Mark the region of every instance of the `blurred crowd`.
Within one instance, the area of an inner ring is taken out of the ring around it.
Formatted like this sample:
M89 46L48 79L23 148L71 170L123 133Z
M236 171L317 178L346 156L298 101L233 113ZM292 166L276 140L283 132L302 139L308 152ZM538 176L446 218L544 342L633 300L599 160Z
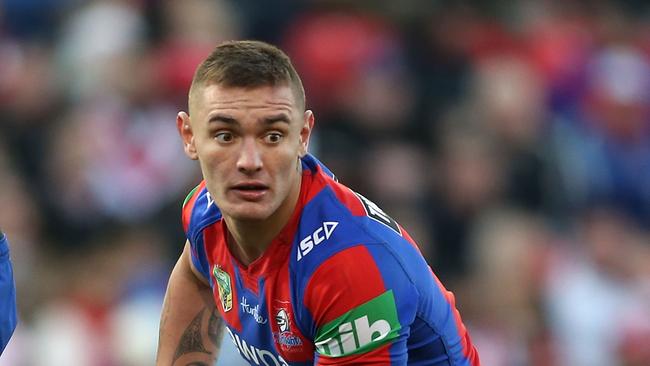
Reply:
M0 225L10 240L17 285L21 324L0 362L4 366L132 366L153 364L160 310L168 275L185 241L180 222L180 206L186 193L201 180L197 164L185 158L174 123L177 110L186 110L187 91L196 65L222 40L252 38L276 43L291 56L305 84L308 107L316 113L316 127L311 149L347 185L372 199L405 227L418 242L437 275L452 291L485 366L635 366L650 365L650 8L645 0L381 1L323 0L183 0L0 0Z

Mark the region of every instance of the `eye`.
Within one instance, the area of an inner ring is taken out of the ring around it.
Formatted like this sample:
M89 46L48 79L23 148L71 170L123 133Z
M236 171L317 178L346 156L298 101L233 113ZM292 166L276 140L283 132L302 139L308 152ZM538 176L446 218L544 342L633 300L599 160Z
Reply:
M277 132L271 132L264 136L265 143L266 142L270 144L276 144L280 142L282 140L283 136L281 133Z
M229 143L233 141L234 137L232 133L228 132L219 132L213 137L220 143Z

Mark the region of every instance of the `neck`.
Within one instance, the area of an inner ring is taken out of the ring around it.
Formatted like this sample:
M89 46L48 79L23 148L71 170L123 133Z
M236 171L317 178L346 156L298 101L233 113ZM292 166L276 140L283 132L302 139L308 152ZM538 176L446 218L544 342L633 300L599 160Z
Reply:
M226 223L228 231L228 244L234 256L243 264L247 266L261 256L290 220L294 211L300 195L301 182L299 181L295 188L291 190L289 196L271 216L263 220L240 220L223 215Z

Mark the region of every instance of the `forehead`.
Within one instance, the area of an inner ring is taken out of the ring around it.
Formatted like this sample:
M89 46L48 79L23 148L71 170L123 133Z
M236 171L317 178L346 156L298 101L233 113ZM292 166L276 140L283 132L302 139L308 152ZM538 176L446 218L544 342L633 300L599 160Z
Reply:
M297 111L296 100L291 88L287 85L273 86L247 87L227 87L215 84L211 84L203 87L197 91L196 95L190 106L191 112L201 118L217 112L239 113L262 112L283 112L291 114Z

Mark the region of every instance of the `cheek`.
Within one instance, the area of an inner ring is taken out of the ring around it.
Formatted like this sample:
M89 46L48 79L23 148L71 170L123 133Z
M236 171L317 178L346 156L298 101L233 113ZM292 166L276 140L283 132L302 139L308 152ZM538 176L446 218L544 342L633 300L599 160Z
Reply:
M276 169L275 173L279 179L284 180L293 175L297 170L299 162L299 157L295 153L295 151L288 152L282 152L281 156L277 154L277 159L275 162Z
M227 166L228 162L221 154L217 154L213 152L207 151L202 151L199 155L199 159L202 170L205 177L210 177L212 180L219 181L224 179L227 172Z

